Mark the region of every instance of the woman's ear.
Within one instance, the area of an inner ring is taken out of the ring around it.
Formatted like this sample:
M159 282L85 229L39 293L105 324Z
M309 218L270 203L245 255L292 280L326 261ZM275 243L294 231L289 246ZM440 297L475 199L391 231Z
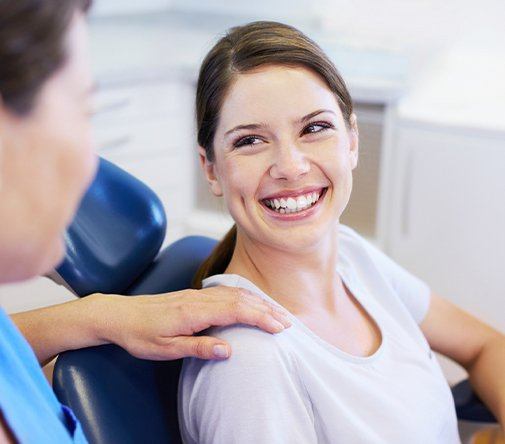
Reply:
M215 173L215 163L207 159L206 151L203 147L199 147L199 154L200 164L203 171L209 184L211 192L218 197L223 195L222 191L221 186Z
M356 114L352 113L349 120L350 125L349 132L350 144L350 148L349 152L352 169L355 169L358 163L359 151L359 132L357 122L357 118Z

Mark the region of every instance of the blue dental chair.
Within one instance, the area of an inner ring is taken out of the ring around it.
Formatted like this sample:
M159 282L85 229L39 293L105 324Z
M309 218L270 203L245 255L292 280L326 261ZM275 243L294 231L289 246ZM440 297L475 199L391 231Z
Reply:
M189 288L193 276L199 265L210 253L216 241L205 237L193 236L181 239L159 253L166 231L166 219L160 200L147 186L108 161L101 159L97 177L84 198L66 237L67 251L66 257L52 278L81 297L97 292L132 295L161 293ZM115 345L104 345L62 353L57 359L53 379L53 388L60 402L71 407L81 422L85 433L91 443L180 443L177 410L177 388L181 361L161 362L136 359ZM495 422L494 417L473 393L467 380L452 388L459 419L483 422Z

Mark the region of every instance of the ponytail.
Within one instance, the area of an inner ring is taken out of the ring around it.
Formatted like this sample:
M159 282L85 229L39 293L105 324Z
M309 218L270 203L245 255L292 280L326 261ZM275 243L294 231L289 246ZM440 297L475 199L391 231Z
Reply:
M202 281L206 278L213 275L221 274L225 271L231 260L234 250L236 242L237 230L235 223L233 226L219 243L213 250L208 258L201 264L194 277L192 283L192 287L195 289L202 289Z

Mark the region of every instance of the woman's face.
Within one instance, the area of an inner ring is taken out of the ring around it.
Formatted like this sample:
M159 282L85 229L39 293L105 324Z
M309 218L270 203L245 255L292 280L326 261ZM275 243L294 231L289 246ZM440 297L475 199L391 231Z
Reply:
M287 251L301 251L315 247L328 236L333 236L340 216L348 203L352 186L352 170L356 167L358 155L358 136L354 116L350 129L346 126L336 98L325 83L318 75L303 67L266 66L247 73L238 75L225 98L214 140L215 160L211 163L205 158L203 149L199 150L203 165L214 194L223 196L241 234L259 243Z
M97 159L93 152L90 133L89 108L91 76L88 64L86 26L83 15L76 14L67 34L66 43L68 50L68 61L44 85L31 112L26 116L18 116L2 105L0 98L0 282L15 281L48 272L60 262L64 252L63 233L72 218L82 196L93 177L96 169Z

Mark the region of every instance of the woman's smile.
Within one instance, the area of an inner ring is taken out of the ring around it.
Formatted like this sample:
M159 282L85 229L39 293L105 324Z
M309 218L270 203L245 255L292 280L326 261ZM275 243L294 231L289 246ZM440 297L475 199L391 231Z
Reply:
M305 219L316 214L321 206L326 194L328 187L309 187L311 188L294 191L284 191L260 200L261 206L269 217L283 221L291 221Z

